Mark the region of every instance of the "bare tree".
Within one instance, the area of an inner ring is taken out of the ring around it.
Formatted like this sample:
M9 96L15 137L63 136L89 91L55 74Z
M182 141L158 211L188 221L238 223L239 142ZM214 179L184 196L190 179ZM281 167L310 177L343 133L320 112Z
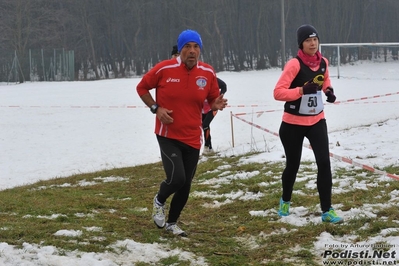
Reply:
M281 66L281 41L280 8L281 0L205 0L197 1L175 0L42 0L1 0L0 5L0 66L0 78L4 79L6 71L10 69L11 61L16 53L19 60L19 81L29 79L29 69L28 54L31 49L54 49L59 48L75 50L75 78L80 79L96 79L140 75L148 70L159 61L170 57L170 49L176 43L178 34L183 30L188 28L196 30L201 34L204 44L202 55L203 60L213 65L216 71L240 71ZM399 1L393 0L301 0L295 1L285 0L285 27L286 57L295 56L297 51L296 30L298 26L308 23L314 25L319 31L322 42L397 42ZM361 53L357 50L348 49L342 52L342 60ZM397 55L397 49L389 48Z
M1 42L1 46L9 51L15 51L19 64L19 81L23 82L28 79L30 74L28 52L32 48L39 48L55 44L59 41L58 29L59 21L57 18L58 13L56 11L52 1L48 0L43 0L39 2L28 0L4 0L0 2L0 29L2 33Z

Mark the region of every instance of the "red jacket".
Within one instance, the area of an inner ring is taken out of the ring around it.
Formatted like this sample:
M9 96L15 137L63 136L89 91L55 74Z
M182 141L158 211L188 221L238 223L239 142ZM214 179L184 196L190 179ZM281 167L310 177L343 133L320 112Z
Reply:
M154 88L156 89L155 100L159 106L174 111L170 114L175 121L171 124L163 124L156 117L155 130L155 134L165 137L178 140L188 145L197 149L201 148L203 136L202 125L202 107L206 98L211 105L219 95L219 88L215 73L212 67L206 63L200 62L190 70L182 63L180 57L163 61L154 66L149 72L145 74L140 82L137 86L137 91L140 97Z

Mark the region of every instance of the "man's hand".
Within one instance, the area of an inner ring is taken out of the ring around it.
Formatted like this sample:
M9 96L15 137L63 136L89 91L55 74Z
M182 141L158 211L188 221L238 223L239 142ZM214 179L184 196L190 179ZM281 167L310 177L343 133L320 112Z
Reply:
M214 102L212 104L211 108L213 111L222 110L227 106L227 104L228 100L222 97L225 95L221 94L220 96L216 98Z
M173 119L171 116L171 115L173 112L173 110L169 110L165 108L161 107L159 107L156 113L157 118L164 124L169 124L173 123L174 120Z

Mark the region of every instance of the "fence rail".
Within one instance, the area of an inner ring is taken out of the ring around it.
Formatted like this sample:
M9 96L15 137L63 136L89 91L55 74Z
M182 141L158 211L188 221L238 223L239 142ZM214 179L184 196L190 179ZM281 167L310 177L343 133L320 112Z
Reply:
M71 81L75 80L75 68L74 51L72 50L58 49L29 49L28 54L24 55L20 55L15 51L10 52L2 51L0 55L0 82L17 83L28 81Z

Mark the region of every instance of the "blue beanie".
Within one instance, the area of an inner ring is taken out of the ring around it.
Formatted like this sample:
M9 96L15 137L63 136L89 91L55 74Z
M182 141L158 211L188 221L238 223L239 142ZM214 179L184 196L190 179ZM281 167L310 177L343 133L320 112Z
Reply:
M178 38L177 42L178 48L179 53L185 45L189 42L193 42L197 43L200 47L201 50L202 48L202 42L201 37L198 32L189 29L182 32L181 33Z

